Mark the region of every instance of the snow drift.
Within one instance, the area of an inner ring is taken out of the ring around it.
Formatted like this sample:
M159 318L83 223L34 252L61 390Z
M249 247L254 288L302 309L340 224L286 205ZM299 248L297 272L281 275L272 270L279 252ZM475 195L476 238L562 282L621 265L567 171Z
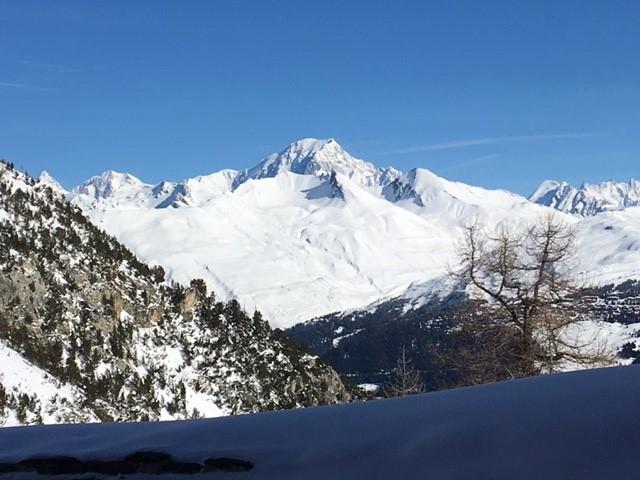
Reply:
M224 478L223 471L236 471L232 478L263 479L396 479L464 480L473 479L509 480L637 478L637 458L640 451L638 397L640 393L640 367L631 366L560 374L389 400L206 420L151 423L45 426L0 429L0 467L7 473L0 478L22 477L11 470L31 468L57 462L64 468L135 458L147 473L154 470L153 459L166 462L170 455L173 465L191 465L193 474L204 470L206 465L219 465L212 478Z

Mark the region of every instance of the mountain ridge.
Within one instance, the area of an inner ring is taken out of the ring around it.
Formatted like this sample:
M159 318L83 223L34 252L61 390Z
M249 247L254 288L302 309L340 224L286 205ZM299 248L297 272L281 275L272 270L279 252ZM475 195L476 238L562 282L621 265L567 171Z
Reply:
M130 173L107 170L98 175L92 177L67 192L71 200L88 197L94 200L107 200L115 198L117 204L141 206L152 206L160 208L201 205L203 202L174 202L173 198L183 198L187 196L187 192L208 181L215 182L217 178L217 184L213 189L215 194L230 193L249 180L257 180L274 177L283 172L289 172L300 175L311 175L328 180L334 172L343 175L362 186L368 188L383 187L398 178L403 173L391 167L381 169L369 162L352 157L333 139L320 140L311 138L306 138L292 143L282 151L268 156L253 167L242 170L224 169L213 173L185 179L177 182L163 181L156 185L146 183ZM56 181L47 172L43 172L41 183L51 183ZM83 203L88 204L88 200L82 199ZM209 191L213 185L208 185Z
M186 200L189 191L202 184L216 195L232 192L247 181L271 178L285 171L300 175L310 175L327 179L333 172L342 174L361 186L394 202L409 198L418 203L422 202L413 187L416 177L425 174L441 183L444 179L427 169L417 167L405 172L389 167L381 168L370 162L353 157L333 138L325 139L305 138L293 142L280 152L271 154L252 167L241 170L227 169L178 181L162 181L155 185L146 183L130 173L107 170L89 179L67 191L45 170L38 181L66 194L72 199L84 196L92 197L96 200L112 198L122 189L140 190L157 201L148 200L136 202L132 196L120 195L119 203L129 206L152 206L156 208L201 206L203 202ZM526 198L533 203L551 207L563 212L585 216L640 205L640 181L632 179L625 182L606 181L594 184L584 182L577 188L565 181L547 180L542 182L534 192ZM448 183L462 185L467 188L480 188L446 180ZM496 189L514 195L519 195L504 189Z
M619 182L607 181L594 184L584 182L577 188L566 182L551 180L544 181L529 198L532 202L552 207L562 212L584 216L592 216L602 212L623 210L629 207L640 206L640 181L632 179L625 182Z

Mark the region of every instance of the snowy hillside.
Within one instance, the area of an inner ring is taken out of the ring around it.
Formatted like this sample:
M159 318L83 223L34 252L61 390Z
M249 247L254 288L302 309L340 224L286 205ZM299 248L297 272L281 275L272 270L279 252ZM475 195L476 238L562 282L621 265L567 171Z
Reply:
M373 302L401 294L410 284L437 281L455 260L455 244L465 225L477 222L490 229L502 221L516 228L530 224L550 209L504 190L489 190L446 180L423 168L403 173L391 168L382 169L348 154L336 141L307 139L295 142L281 152L268 157L254 167L240 172L228 170L175 183L146 184L130 175L111 172L93 178L71 192L69 198L84 209L94 222L115 236L144 260L164 267L170 278L183 282L195 277L201 277L224 298L236 298L248 309L258 307L273 326L285 327L339 310L361 308ZM637 212L631 210L584 219L566 214L566 222L580 226L580 251L576 270L587 283L602 283L640 276L640 230L635 227Z
M11 348L0 338L0 398L0 421L0 426L10 426L37 423L73 423L98 421L98 416L89 408L80 406L87 401L86 397L80 389L61 382L50 374L27 361L22 355Z
M72 426L46 426L0 429L0 469L10 475L42 473L38 478L76 478L83 473L102 473L95 478L113 478L119 473L128 473L127 478L149 478L159 473L172 474L170 478L189 478L198 473L210 473L212 478L225 477L225 472L237 472L230 476L255 480L398 479L466 480L470 479L514 480L566 479L601 480L607 478L630 479L637 478L638 426L640 419L636 401L640 393L640 366L613 368L547 376L415 396L355 404L185 422L133 423Z
M578 189L567 183L549 180L542 183L529 199L533 202L552 207L564 212L585 216L594 215L600 212L622 210L627 207L640 206L640 182L635 180L623 183L607 182L596 184L583 183Z
M147 266L122 245L91 223L81 212L50 188L0 162L0 277L0 424L52 422L174 419L306 406L347 401L352 397L334 370L291 342L282 333L272 330L259 312L246 313L236 301L222 302L197 278L183 285L165 283L163 268ZM117 192L97 181L93 193L113 195ZM140 184L123 175L118 183L128 190Z

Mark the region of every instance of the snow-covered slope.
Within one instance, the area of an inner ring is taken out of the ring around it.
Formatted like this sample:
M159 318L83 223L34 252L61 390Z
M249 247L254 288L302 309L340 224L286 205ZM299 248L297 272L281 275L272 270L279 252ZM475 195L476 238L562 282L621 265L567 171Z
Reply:
M374 196L339 174L334 177L340 185L341 196L332 195L328 180L283 172L275 177L243 183L232 194L220 196L205 206L186 209L137 209L96 211L90 212L96 221L148 261L161 263L169 275L179 281L197 277L203 278L217 291L239 299L247 309L259 306L273 325L286 326L330 311L357 307L390 294L416 280L441 273L447 262L450 242L442 232L427 221L398 206Z
M409 199L402 197L395 200L397 204L411 211L417 215L439 224L444 230L456 234L455 229L475 222L482 225L491 226L508 219L510 223L515 225L532 221L538 216L543 214L545 210L527 200L522 196L503 190L489 190L472 186L459 182L450 181L438 176L429 170L418 168L399 178L399 182L405 186L405 191L412 192Z
M564 212L585 216L593 215L606 211L622 210L628 207L640 205L640 181L633 180L618 183L609 181L597 184L584 183L578 189L567 183L548 180L542 183L529 199L533 202L552 207Z
M640 279L640 207L632 207L621 211L604 212L597 215L583 218L578 224L578 246L579 262L577 270L581 274L583 283L601 285L608 283L616 283L628 279Z
M175 185L165 182L155 187L153 191L155 199L161 199L161 201L155 204L156 208L200 206L205 204L219 196L231 192L231 184L237 173L235 170L223 170L213 174L188 179ZM164 197L164 193L170 190L170 194Z
M87 400L83 392L79 389L68 384L64 384L48 373L34 365L0 339L0 406L0 426L11 426L32 423L64 423L93 422L98 421L97 415L88 408L79 406L86 404Z
M563 479L600 480L607 478L637 479L638 425L640 418L636 400L640 394L640 367L634 366L568 373L408 397L355 404L204 420L137 424L133 423L71 426L46 426L0 429L0 464L9 475L18 468L28 472L48 468L77 474L106 468L109 461L115 468L130 468L128 478L151 478L135 472L172 471L211 472L211 478L225 477L225 472L238 471L230 476L255 480L396 479L466 480L470 479L517 480ZM141 454L125 458L139 452L154 452L159 455ZM194 475L174 475L170 478L188 478ZM69 479L70 475L58 475L54 478Z
M489 190L446 180L423 168L404 173L390 168L382 169L348 154L335 140L304 139L267 158L254 167L240 172L228 170L176 183L164 182L153 187L125 174L106 173L71 192L70 198L94 220L148 262L161 264L173 279L180 281L199 276L225 298L236 297L247 308L259 307L273 325L284 327L335 311L362 307L385 297L398 295L412 283L432 281L443 276L455 258L455 244L464 226L476 222L490 229L503 221L516 228L535 222L539 217L554 210L504 190ZM640 250L635 247L640 231L634 227L636 214L630 208L615 217L599 216L584 219L559 212L569 224L585 223L576 269L585 280L600 282L640 276ZM625 239L611 235L610 222L625 230Z

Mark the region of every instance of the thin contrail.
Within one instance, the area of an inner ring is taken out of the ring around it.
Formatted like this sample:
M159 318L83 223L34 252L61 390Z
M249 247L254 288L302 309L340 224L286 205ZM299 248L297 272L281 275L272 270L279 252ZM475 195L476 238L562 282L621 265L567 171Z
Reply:
M590 137L597 134L591 133L564 133L562 134L551 134L529 135L511 136L493 137L454 141L441 143L411 146L382 152L377 155L391 155L443 150L468 147L472 146L527 141L551 139L565 139Z
M0 87L20 89L26 90L41 91L51 91L52 89L50 88L32 85L26 84L7 82L0 82Z
M10 63L30 66L47 69L51 69L63 71L73 72L77 72L82 70L82 69L65 65L35 61L31 60L1 57L0 62L5 63Z

